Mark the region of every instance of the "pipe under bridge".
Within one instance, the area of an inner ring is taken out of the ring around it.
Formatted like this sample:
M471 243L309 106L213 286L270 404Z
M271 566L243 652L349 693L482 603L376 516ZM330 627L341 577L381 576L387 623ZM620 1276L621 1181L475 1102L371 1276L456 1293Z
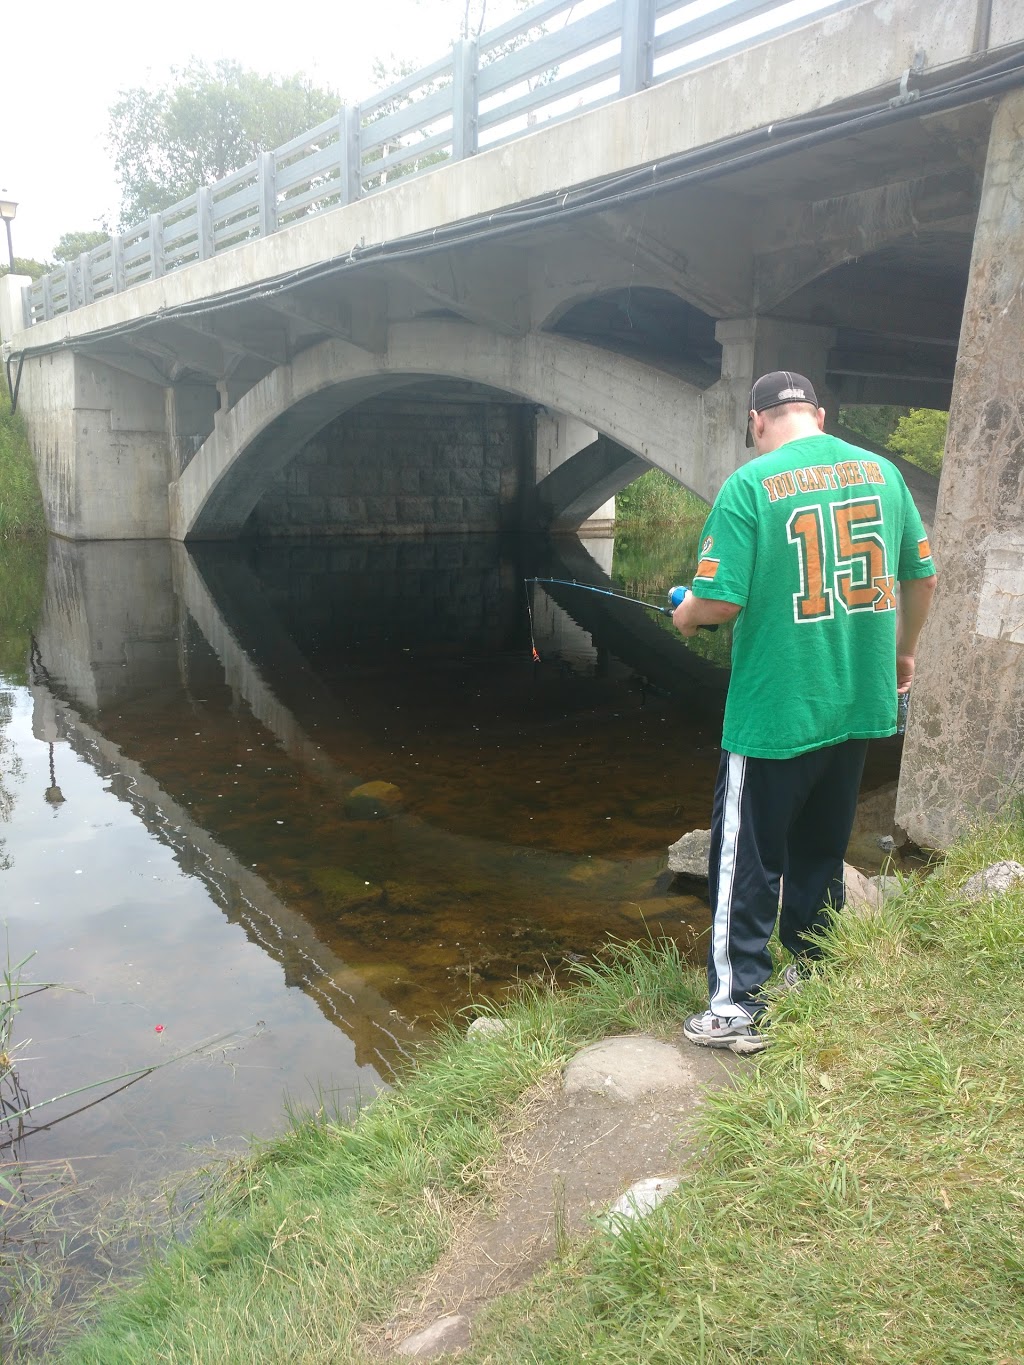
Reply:
M1024 779L1024 482L1023 329L1024 12L1015 0L836 0L795 21L764 0L733 0L697 21L675 0L618 0L579 7L543 0L517 20L146 223L37 285L8 276L0 294L5 353L36 456L50 530L69 539L230 538L246 534L370 533L573 526L647 467L659 467L707 499L742 460L747 394L754 375L778 366L808 373L834 423L841 407L883 403L950 409L949 433L932 526L941 587L921 651L897 814L918 842L945 845L973 810L1001 808Z

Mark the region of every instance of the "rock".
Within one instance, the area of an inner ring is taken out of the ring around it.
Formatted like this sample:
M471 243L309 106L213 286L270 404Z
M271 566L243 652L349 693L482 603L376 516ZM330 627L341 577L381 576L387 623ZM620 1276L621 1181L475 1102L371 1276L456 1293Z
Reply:
M477 1040L501 1035L508 1031L507 1021L487 1016L481 1016L472 1021L467 1030L467 1038Z
M406 1357L429 1359L461 1351L470 1343L470 1318L460 1314L453 1314L438 1319L420 1331L409 1336L395 1347L395 1353Z
M869 883L877 889L883 902L900 893L901 885L899 878L894 876L878 874L869 879Z
M866 916L876 914L881 909L883 896L881 889L858 870L848 864L844 864L844 874L846 894L846 908L856 914Z
M985 897L999 895L1017 886L1024 885L1024 866L1014 860L1002 860L973 875L964 886L963 891L968 900L975 901Z
M895 838L891 834L877 837L877 843L882 852L888 855L894 854L897 846Z
M683 836L668 849L669 859L668 866L670 872L695 878L707 880L711 838L711 830L697 829Z
M567 1065L563 1078L563 1089L567 1095L599 1094L617 1102L630 1102L656 1091L685 1088L692 1084L692 1073L676 1047L644 1035L631 1035L604 1039L581 1050Z
M345 868L321 867L310 870L311 879L324 898L325 903L331 910L339 913L359 905L379 899L381 895L381 888L374 886L363 878Z
M395 814L401 809L403 801L401 790L393 784L383 781L373 781L361 785L351 790L346 797L344 807L345 813L350 819L363 820L386 818Z
M679 1186L679 1177L651 1177L635 1183L612 1204L600 1221L602 1226L613 1235L617 1236L629 1222L647 1215Z

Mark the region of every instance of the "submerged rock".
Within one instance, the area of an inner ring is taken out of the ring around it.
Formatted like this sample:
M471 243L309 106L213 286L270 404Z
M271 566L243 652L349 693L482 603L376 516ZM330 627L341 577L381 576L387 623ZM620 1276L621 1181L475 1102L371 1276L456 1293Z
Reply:
M350 819L363 820L387 818L397 813L403 806L403 796L400 788L386 781L371 781L352 789L346 797L344 807L345 813Z
M340 912L355 906L378 900L382 889L344 868L322 867L310 870L310 879L323 896L325 904L333 911Z

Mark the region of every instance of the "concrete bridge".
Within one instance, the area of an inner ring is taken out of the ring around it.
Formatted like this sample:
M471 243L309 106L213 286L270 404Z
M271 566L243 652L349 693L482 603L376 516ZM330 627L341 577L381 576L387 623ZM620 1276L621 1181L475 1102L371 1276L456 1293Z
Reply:
M943 583L919 663L898 814L917 841L944 846L972 809L999 807L1024 777L1024 578L1022 373L1024 120L1024 13L1016 0L842 0L797 23L772 23L776 5L734 0L705 19L670 25L680 4L613 0L554 34L542 31L571 7L545 0L526 16L338 121L335 144L322 129L190 200L26 294L25 281L5 280L0 324L39 466L50 530L67 538L229 538L244 534L383 533L580 525L644 468L656 465L707 499L742 459L748 387L754 374L781 365L809 373L834 421L840 404L895 403L951 408L950 430L933 531ZM550 124L506 142L516 116L534 117L548 87ZM572 118L564 105L580 97L591 106Z

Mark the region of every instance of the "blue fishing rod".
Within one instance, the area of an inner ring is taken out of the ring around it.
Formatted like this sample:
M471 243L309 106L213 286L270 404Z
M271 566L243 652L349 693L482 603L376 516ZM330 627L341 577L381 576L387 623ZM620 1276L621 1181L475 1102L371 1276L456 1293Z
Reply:
M540 662L540 657L535 644L532 610L528 588L530 584L551 584L591 592L605 597L639 606L662 615L672 616L673 612L682 602L690 591L688 587L682 585L672 586L667 595L670 606L666 607L640 599L609 589L572 580L553 578L532 577L524 579L530 627L532 655L535 662ZM712 631L717 630L717 625L700 626L700 629Z

